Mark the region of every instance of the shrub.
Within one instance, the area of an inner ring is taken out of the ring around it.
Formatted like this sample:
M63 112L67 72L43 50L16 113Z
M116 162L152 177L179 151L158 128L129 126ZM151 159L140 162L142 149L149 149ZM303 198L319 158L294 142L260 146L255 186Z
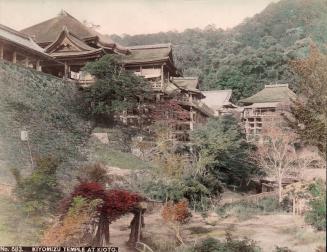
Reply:
M245 220L250 218L255 215L270 213L274 212L283 211L283 209L279 206L278 201L277 199L273 198L267 198L260 199L257 203L251 202L242 201L234 203L227 204L220 208L218 208L217 213L221 216L223 217L234 216L238 217L241 220Z
M320 181L318 181L310 186L309 190L314 199L310 200L309 205L311 209L305 214L305 218L306 222L312 225L318 230L326 230L326 187L324 182Z
M85 228L90 225L93 219L96 215L96 210L102 202L98 199L91 200L78 196L73 199L71 205L68 210L68 214L64 216L62 221L56 225L50 228L45 232L41 243L45 245L53 245L57 246L61 245L66 246L79 246L83 245L85 246L90 244L92 235L91 230Z
M210 193L206 187L206 186L201 183L197 180L192 178L187 178L185 179L153 179L144 183L143 188L144 193L151 198L164 201L170 201L177 202L184 198L186 198L189 202L190 208L200 211L207 211L211 203L210 197Z
M257 252L261 251L261 248L257 246L255 242L252 240L247 239L249 238L245 238L242 240L236 240L232 238L230 233L226 232L226 241L222 242L218 240L213 238L209 238L201 242L202 243L196 246L194 251L199 252L209 252L207 251L214 252Z
M59 163L57 159L50 157L44 157L36 160L36 165L35 169L32 174L24 178L22 178L16 169L14 173L17 180L16 194L22 205L24 211L30 214L34 214L54 212L56 209L56 205L62 194L58 184L56 174Z
M109 175L108 177L107 171L104 166L100 163L94 163L96 164L92 164L86 165L81 169L80 174L78 177L78 179L81 183L86 182L96 182L101 184L105 184L109 179Z

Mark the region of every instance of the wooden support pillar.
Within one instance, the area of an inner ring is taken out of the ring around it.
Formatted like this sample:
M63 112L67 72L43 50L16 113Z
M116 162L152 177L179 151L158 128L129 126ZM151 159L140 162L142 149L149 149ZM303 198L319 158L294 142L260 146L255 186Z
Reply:
M66 61L64 64L64 78L68 78L68 65Z
M12 57L12 63L16 64L15 63L17 62L17 53L18 52L14 51Z
M161 67L161 88L163 88L164 84L164 64L162 64Z
M29 65L29 57L26 57L25 62L25 67L28 67Z
M40 60L37 60L36 63L36 67L35 65L36 71L42 71L42 68L40 64Z
M135 247L136 243L142 240L142 227L144 227L144 214L146 210L146 208L141 207L136 209L133 212L134 216L130 224L131 231L128 243L131 247Z
M4 56L4 48L2 44L0 44L0 60L3 60Z

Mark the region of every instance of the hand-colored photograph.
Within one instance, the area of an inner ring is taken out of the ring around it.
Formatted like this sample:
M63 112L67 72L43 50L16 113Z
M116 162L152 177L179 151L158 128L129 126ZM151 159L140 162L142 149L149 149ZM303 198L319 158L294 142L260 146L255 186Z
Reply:
M327 0L28 0L0 0L0 252L7 252L277 252L326 252L326 169L327 147Z

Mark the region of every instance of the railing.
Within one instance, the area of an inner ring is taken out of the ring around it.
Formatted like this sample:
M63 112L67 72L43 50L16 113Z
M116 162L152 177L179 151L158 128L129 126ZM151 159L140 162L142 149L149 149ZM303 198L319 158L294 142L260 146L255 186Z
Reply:
M261 112L245 111L244 113L244 117L272 117L277 115L277 113L275 112Z
M161 90L162 88L161 81L157 81L155 82L151 82L151 85L154 90Z

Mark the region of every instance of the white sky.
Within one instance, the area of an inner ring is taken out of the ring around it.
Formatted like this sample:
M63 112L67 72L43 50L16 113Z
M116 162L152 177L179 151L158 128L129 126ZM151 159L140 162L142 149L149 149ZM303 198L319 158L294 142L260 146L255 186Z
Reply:
M231 28L243 21L245 17L250 17L264 9L268 4L278 0L0 0L0 23L15 29L19 30L56 16L62 8L81 21L86 20L101 27L97 30L104 34L131 34L152 33L173 30L182 31L187 28L193 28L197 27L202 28L210 24L214 24L218 27L226 29Z

